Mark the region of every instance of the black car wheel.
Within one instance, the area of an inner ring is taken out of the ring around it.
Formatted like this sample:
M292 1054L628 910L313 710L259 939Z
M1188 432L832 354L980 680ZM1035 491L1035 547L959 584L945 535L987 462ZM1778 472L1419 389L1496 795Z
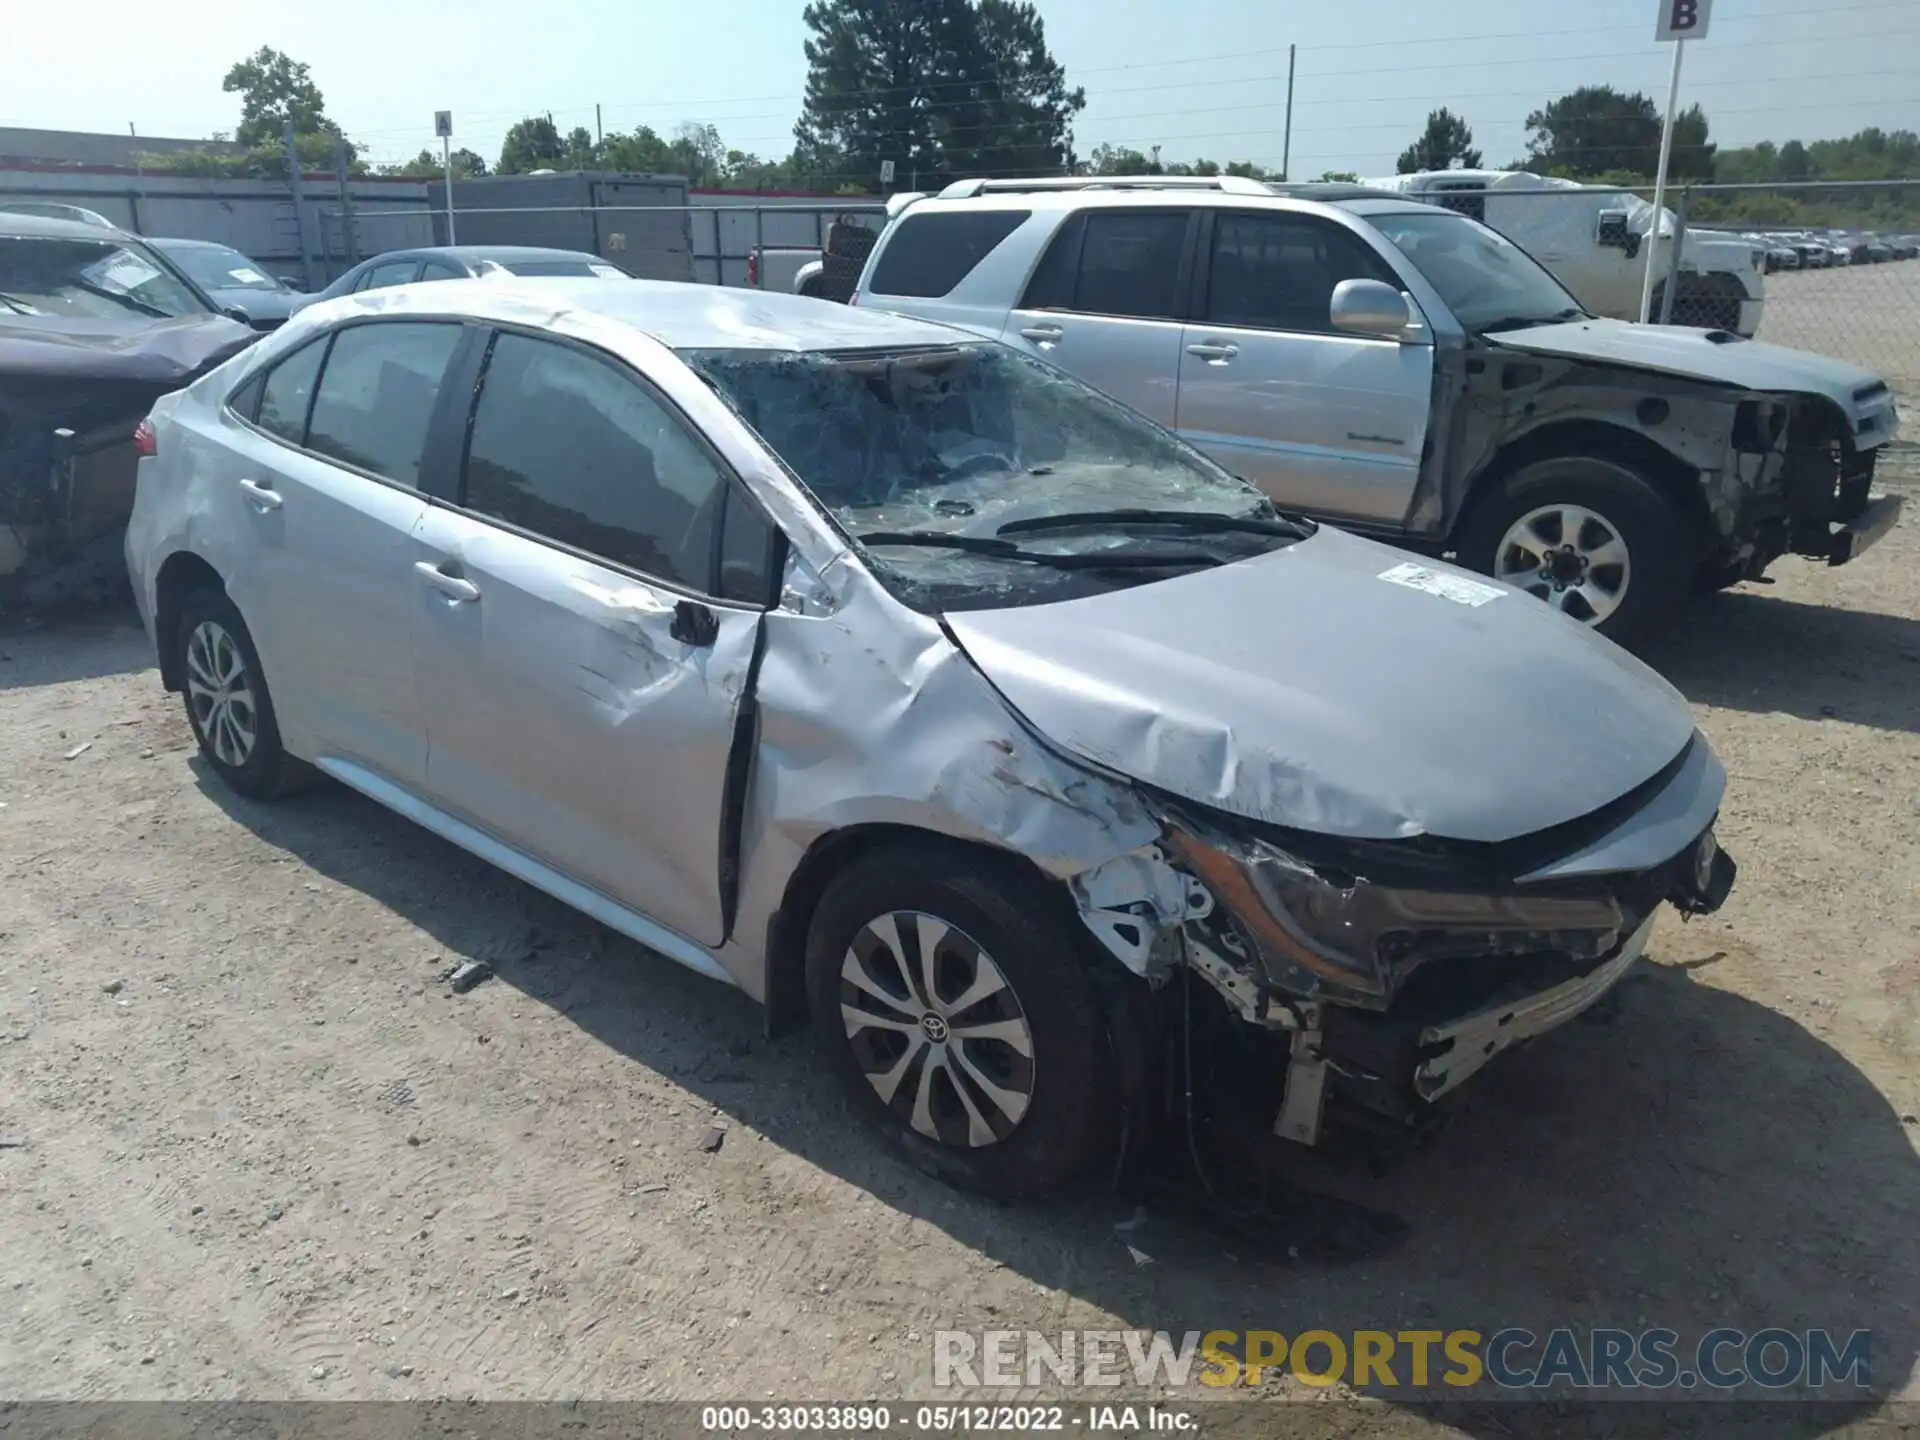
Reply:
M1463 564L1520 588L1615 640L1628 644L1679 611L1689 590L1690 576L1685 521L1658 488L1639 473L1613 460L1587 456L1549 458L1521 468L1477 505L1462 528L1457 552Z
M808 993L815 1033L855 1109L920 1168L958 1187L1008 1197L1047 1191L1068 1182L1112 1140L1119 1108L1101 1008L1062 900L1016 866L961 847L934 843L872 851L837 876L817 907L806 950Z

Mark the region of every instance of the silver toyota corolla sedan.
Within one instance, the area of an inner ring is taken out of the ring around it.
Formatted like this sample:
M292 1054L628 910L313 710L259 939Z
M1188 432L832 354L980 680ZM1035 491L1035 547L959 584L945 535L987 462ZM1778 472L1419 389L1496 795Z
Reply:
M1515 590L1290 516L1155 425L1037 360L934 324L792 297L688 285L444 282L323 303L156 408L144 426L128 563L167 689L181 692L206 765L241 794L265 798L322 771L661 953L812 1025L858 1108L935 1174L996 1193L1034 1192L1067 1181L1170 1087L1156 1067L1254 1057L1263 1123L1303 1144L1344 1120L1395 1133L1418 1129L1490 1058L1593 1004L1637 960L1662 902L1696 914L1720 905L1734 872L1712 837L1725 775L1677 692L1620 649Z

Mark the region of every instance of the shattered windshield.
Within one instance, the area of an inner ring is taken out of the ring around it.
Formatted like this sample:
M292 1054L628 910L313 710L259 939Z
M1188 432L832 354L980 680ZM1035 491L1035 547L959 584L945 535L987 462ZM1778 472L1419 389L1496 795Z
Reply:
M1383 213L1366 217L1414 264L1438 292L1464 328L1476 333L1580 318L1584 313L1576 300L1534 259L1498 232L1464 215L1437 209L1431 214Z
M682 356L723 396L858 544L881 577L910 603L932 608L1052 599L1159 578L1198 565L1227 563L1309 534L1309 522L1281 519L1258 489L1228 474L1159 427L1056 370L997 343L978 343L860 352L687 351Z
M0 237L0 315L126 319L136 317L155 319L208 312L198 298L152 256L124 243L52 237Z

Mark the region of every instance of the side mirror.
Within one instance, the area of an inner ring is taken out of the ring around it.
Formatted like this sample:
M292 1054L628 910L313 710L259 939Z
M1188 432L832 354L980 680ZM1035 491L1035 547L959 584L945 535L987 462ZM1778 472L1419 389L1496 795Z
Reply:
M1618 248L1630 259L1636 257L1641 246L1641 235L1628 229L1629 212L1624 210L1606 210L1599 213L1596 229L1596 243L1603 248Z
M222 313L226 318L245 325L251 325L251 317L243 308L236 306L225 307Z
M1333 289L1330 306L1330 322L1337 329L1355 334L1386 338L1398 338L1414 320L1406 297L1393 287L1380 281L1361 279L1348 279L1341 282Z
M274 277L280 285L288 289L302 293L306 288L304 279L290 275L278 275Z

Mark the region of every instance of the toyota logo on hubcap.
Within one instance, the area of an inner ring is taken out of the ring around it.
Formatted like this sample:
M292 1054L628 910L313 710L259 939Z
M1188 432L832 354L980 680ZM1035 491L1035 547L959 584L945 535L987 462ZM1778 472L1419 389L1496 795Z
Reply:
M938 1044L944 1043L949 1037L949 1026L945 1019L936 1013L928 1012L922 1017L921 1026L929 1041Z

